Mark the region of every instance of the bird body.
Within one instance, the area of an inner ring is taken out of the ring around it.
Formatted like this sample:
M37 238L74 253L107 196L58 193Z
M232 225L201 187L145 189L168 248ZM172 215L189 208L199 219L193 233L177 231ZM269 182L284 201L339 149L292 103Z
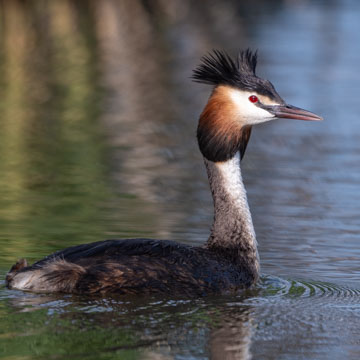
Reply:
M197 296L215 293L232 293L252 285L258 280L260 268L255 234L241 173L240 160L244 155L253 125L280 117L305 120L321 120L320 116L286 104L277 93L271 83L254 75L257 57L249 51L241 52L235 61L225 53L217 51L203 58L203 63L194 71L193 80L213 85L214 89L200 117L197 132L199 147L204 159L214 203L214 219L209 240L201 247L191 246L165 240L139 239L109 240L75 246L56 252L29 266L25 260L20 260L11 268L6 277L6 283L9 288L38 292L56 292L85 294L106 293L131 294L138 295L156 293Z
M208 249L180 244L172 241L145 239L127 239L123 240L109 240L71 247L53 254L29 267L23 267L27 271L17 272L13 280L9 274L7 282L15 284L11 287L29 291L42 292L87 293L87 294L104 293L129 294L134 295L156 293L166 293L174 295L194 295L201 296L213 293L233 292L246 286L250 286L254 280L247 276L248 272L227 261L219 254Z

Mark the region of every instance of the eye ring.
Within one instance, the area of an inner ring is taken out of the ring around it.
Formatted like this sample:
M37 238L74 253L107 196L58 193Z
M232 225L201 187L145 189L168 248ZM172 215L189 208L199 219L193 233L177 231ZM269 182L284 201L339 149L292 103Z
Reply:
M250 102L255 103L259 101L258 97L255 95L250 95L252 96L248 96L250 97L248 98Z

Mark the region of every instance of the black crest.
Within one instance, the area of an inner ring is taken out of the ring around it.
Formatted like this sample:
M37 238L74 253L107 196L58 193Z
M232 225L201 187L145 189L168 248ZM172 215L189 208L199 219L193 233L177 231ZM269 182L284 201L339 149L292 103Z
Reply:
M270 82L256 76L255 71L257 63L257 52L251 52L249 48L247 50L239 52L238 56L233 59L224 51L215 50L202 58L202 62L193 72L192 79L196 82L217 86L218 85L226 85L249 91L253 91L277 100L281 100L281 99Z
M224 51L215 50L202 58L202 63L194 70L192 78L195 82L203 83L213 85L225 84L235 86L239 85L245 77L251 76L251 77L255 76L255 72L257 61L257 52L253 53L248 49L244 51L239 52L237 58L233 59Z

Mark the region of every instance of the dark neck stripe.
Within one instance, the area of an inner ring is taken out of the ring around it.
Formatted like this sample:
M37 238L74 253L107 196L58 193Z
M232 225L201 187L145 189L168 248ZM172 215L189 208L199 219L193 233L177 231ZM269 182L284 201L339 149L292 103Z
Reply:
M244 126L239 133L237 131L231 136L225 133L220 133L215 130L207 128L206 125L199 125L197 131L197 137L201 154L208 160L214 162L222 162L231 159L239 151L242 159L245 153L246 149L251 133L251 126Z

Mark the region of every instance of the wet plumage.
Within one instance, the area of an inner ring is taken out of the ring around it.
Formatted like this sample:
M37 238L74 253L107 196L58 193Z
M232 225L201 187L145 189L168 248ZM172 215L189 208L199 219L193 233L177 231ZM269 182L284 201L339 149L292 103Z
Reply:
M42 260L22 269L24 273L41 271L43 275L37 277L37 281L31 281L26 289L32 291L57 291L69 293L116 293L120 294L167 293L181 295L188 295L192 294L205 295L210 293L231 292L250 285L254 279L246 278L247 271L239 271L240 264L226 262L221 255L204 248L189 246L171 241L161 241L149 239L127 239L125 240L109 240L71 247L48 256ZM11 271L7 280L11 284Z

